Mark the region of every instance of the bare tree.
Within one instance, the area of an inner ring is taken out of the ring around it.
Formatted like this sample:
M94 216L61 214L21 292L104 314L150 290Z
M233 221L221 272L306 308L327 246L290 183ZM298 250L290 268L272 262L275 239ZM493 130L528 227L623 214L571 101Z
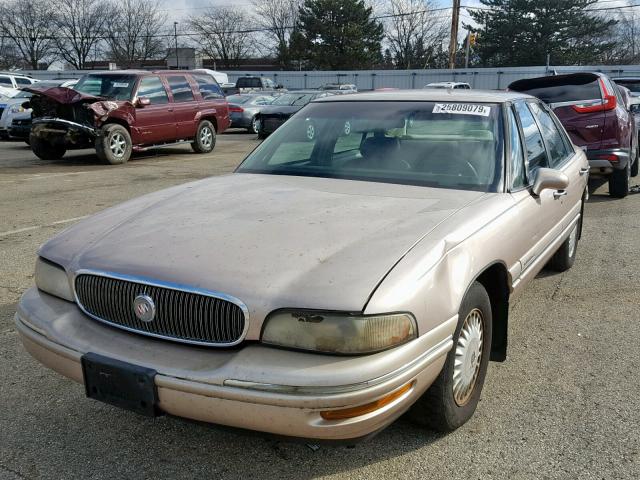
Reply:
M188 25L198 37L198 44L203 53L213 59L219 59L225 68L231 68L239 65L239 60L247 57L255 50L254 43L254 38L247 13L242 9L230 7L211 7L202 14L192 15L188 21Z
M293 28L296 24L298 19L298 13L301 2L300 0L253 0L252 2L255 8L255 12L257 23L260 27L266 30L268 39L272 42L272 51L282 68L289 66L291 61L290 42L290 38Z
M55 40L57 49L61 58L77 69L84 69L91 56L95 54L104 37L104 33L107 22L112 20L112 11L109 3L102 0L53 0L55 11L54 22L57 29Z
M110 21L105 26L108 57L122 67L129 68L138 65L146 60L160 57L165 51L165 43L160 33L167 20L167 15L161 11L159 0L116 0L112 3L113 11Z
M3 36L0 36L0 69L10 69L18 67L20 63L20 57L14 44L7 39Z
M40 63L50 58L54 50L54 43L52 39L53 31L51 19L53 11L51 7L51 3L45 0L13 0L0 5L0 33L8 44L12 44L16 52L20 56L23 63L33 69L38 69Z
M436 12L433 3L428 0L390 0L385 14L389 17L386 23L386 39L395 63L397 67L406 69L415 68L426 68L436 53L441 50L443 42L448 37L448 27L444 18Z

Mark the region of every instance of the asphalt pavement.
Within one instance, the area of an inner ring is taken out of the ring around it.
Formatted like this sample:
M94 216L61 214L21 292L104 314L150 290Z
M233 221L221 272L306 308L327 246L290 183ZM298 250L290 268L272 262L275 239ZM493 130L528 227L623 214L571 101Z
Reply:
M606 183L593 182L591 199L586 206L584 232L573 269L561 274L543 271L512 308L507 362L490 365L479 408L471 421L450 435L438 435L401 419L376 437L353 448L328 446L313 448L305 444L168 417L150 419L86 399L82 387L41 366L24 351L12 322L19 295L33 283L33 269L38 245L72 223L121 201L176 184L230 172L257 143L255 136L242 133L221 134L213 154L196 155L186 145L137 154L126 166L101 166L90 150L67 154L61 161L47 162L36 159L23 143L0 142L0 479L152 479L187 478L290 479L331 478L354 479L389 478L442 479L640 479L640 193L618 201L608 198Z

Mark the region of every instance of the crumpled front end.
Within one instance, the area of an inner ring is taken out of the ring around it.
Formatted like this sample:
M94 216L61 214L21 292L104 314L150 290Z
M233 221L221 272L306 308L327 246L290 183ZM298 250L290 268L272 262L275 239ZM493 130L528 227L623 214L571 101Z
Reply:
M32 110L32 123L31 134L53 145L59 144L69 148L83 148L92 147L96 138L99 134L100 127L110 116L114 112L120 108L121 104L117 102L105 100L99 97L89 96L65 87L56 87L44 90L35 88L24 89L34 94L29 103Z

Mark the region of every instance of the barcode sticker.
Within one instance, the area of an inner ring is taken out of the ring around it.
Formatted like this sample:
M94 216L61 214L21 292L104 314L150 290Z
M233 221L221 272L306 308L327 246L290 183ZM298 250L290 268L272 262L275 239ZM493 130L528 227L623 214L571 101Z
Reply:
M490 115L491 107L484 105L476 104L456 103L444 104L436 103L433 109L433 113L448 114L476 115L486 117Z

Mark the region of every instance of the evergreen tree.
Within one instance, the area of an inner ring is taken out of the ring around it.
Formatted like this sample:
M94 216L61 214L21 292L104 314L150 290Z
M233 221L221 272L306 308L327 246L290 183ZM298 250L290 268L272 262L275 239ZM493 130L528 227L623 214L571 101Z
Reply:
M479 33L476 49L481 66L520 66L545 64L548 53L553 65L584 64L596 62L603 52L613 47L613 43L602 40L607 32L616 24L616 20L606 20L589 9L597 8L597 0L480 0L484 8L469 11L470 15L479 26L474 30Z
M290 40L296 55L305 59L311 68L324 69L362 69L371 68L382 61L381 42L383 35L383 26L372 17L372 8L366 6L363 0L305 0L299 11L299 21L297 27L297 35Z

